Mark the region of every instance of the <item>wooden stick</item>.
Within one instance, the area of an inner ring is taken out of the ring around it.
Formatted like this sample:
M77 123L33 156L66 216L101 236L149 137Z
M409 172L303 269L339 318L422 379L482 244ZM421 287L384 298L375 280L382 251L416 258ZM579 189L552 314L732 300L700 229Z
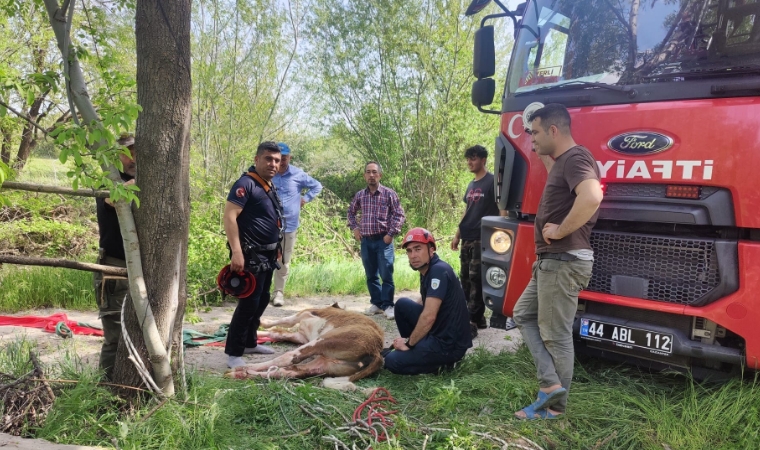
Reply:
M101 272L106 275L122 276L126 278L128 274L126 268L67 260L62 258L49 258L11 255L0 255L0 264L4 263L24 265L58 267L95 272Z
M84 197L108 198L110 195L109 191L87 189L75 190L71 188L49 185L44 185L29 183L7 181L0 185L1 189L9 189L45 193L50 193Z
M50 396L50 400L53 401L57 398L56 397L47 381L44 376L44 372L35 353L31 352L30 351L29 355L41 382L44 386Z

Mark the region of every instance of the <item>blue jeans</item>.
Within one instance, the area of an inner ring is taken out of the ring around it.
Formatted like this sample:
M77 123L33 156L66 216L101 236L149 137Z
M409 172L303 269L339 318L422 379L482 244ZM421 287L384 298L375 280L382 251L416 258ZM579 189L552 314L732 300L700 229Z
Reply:
M393 243L387 244L381 239L373 240L363 237L361 241L361 252L362 262L364 267L371 304L372 304L383 310L394 305L393 300L395 288L393 280L394 247ZM382 287L379 280L382 279Z
M411 349L406 351L392 350L385 358L385 368L393 373L409 375L437 373L444 368L450 368L464 357L467 349L444 350L436 338L428 334ZM416 326L423 309L423 306L408 298L400 298L396 303L394 310L396 323L401 337L405 338L409 337Z

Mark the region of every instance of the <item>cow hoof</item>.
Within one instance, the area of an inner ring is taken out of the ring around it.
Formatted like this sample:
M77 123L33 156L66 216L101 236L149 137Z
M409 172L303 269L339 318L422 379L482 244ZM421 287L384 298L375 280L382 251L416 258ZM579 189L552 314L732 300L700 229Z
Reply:
M357 390L357 386L349 380L349 377L336 377L332 378L325 378L322 383L322 386L326 388L333 389L346 392L352 392Z

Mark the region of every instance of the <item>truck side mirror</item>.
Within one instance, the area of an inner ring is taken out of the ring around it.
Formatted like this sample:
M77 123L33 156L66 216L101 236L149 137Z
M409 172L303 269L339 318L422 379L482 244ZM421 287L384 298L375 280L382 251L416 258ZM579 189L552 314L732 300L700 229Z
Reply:
M515 7L514 12L513 10L514 15L519 17L523 16L527 5L527 2L523 2Z
M475 32L473 63L473 74L476 78L481 79L492 77L495 73L495 55L494 32L494 27L490 25L484 26Z
M490 105L493 101L495 93L495 80L491 78L482 78L474 82L472 86L471 97L472 104L480 109L482 107Z

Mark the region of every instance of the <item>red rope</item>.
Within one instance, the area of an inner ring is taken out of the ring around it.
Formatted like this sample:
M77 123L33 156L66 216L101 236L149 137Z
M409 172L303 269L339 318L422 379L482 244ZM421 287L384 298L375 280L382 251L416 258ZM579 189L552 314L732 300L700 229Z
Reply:
M393 421L389 416L398 412L397 410L387 411L379 402L390 402L395 404L397 402L390 394L386 388L378 387L372 393L369 398L359 405L354 412L352 418L354 422L364 420L370 427L370 432L378 442L387 441L388 437L383 430L379 432L373 427L373 423L382 425L385 430L394 425ZM362 415L366 407L366 419ZM380 396L381 391L384 395Z

